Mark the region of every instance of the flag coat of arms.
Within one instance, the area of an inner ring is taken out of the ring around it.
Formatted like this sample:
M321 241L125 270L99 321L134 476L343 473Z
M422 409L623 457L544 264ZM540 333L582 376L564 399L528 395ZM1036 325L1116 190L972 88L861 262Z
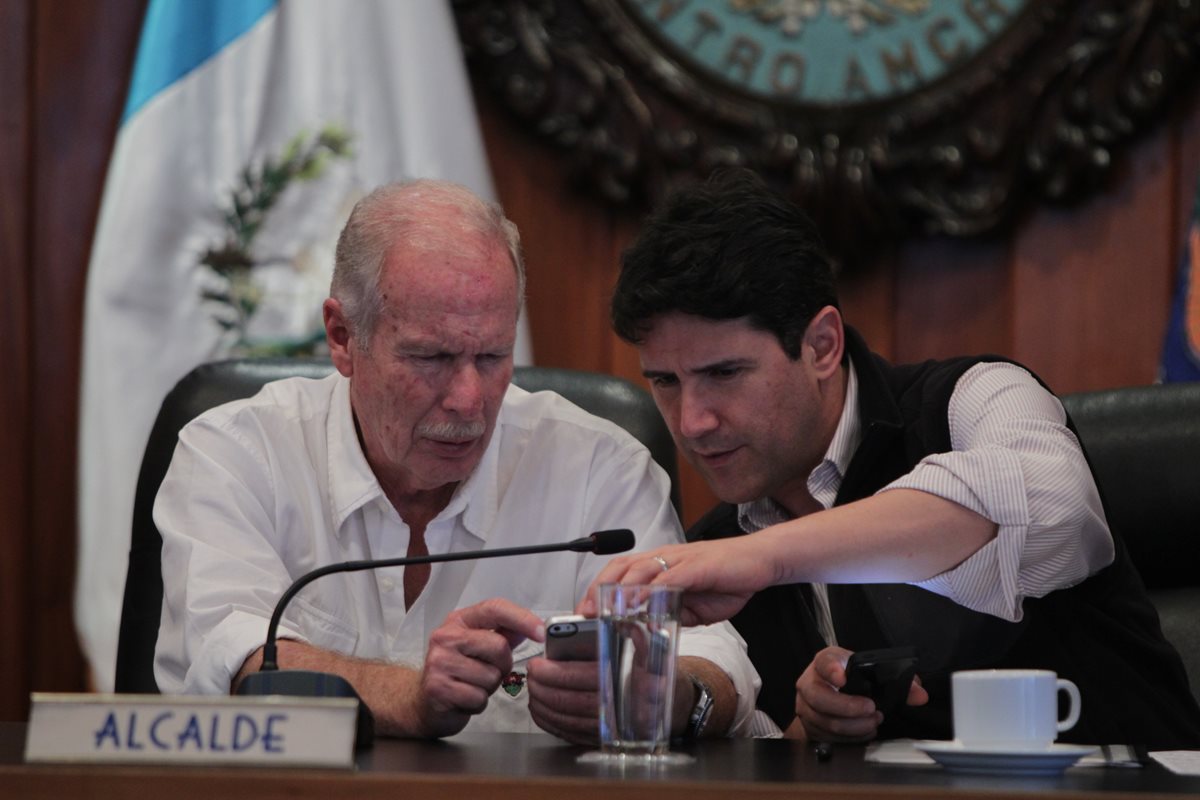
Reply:
M1164 344L1160 376L1162 382L1183 381L1200 381L1200 180L1198 180L1192 215L1183 246L1179 269L1179 274Z
M323 341L320 306L327 293L336 236L355 202L377 185L406 177L439 177L465 184L485 198L494 195L452 16L446 0L358 0L346 4L317 0L151 0L147 9L128 96L109 168L89 268L85 302L79 457L79 538L75 612L78 634L98 689L111 691L137 472L148 435L163 396L197 363L238 353L303 353ZM530 363L528 335L519 332L516 362Z

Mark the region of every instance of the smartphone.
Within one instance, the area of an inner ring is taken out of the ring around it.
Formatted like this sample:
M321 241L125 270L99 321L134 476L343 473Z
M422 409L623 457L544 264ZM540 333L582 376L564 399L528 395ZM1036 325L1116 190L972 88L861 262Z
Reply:
M545 655L548 659L564 661L595 661L598 657L598 620L574 614L553 616L546 620L546 632Z
M887 715L905 703L918 665L918 655L915 647L897 647L854 652L848 660L846 669L847 681L840 691L844 693L871 697L880 711Z

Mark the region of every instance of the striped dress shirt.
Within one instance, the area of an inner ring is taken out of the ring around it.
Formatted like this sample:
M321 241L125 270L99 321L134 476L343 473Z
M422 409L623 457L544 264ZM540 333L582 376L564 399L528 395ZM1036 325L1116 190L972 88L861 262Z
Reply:
M957 566L916 584L970 609L1014 622L1022 619L1022 600L1078 584L1113 561L1114 547L1095 483L1076 438L1066 426L1063 405L1023 368L1003 361L973 365L959 380L949 400L948 417L952 451L925 456L912 471L879 490L916 489L953 501L997 523L998 535ZM810 493L824 508L832 507L845 472L861 440L857 378L852 363L848 371L846 400L835 434L822 462L811 473L807 482ZM786 512L769 497L739 505L739 525L746 533L788 520ZM828 644L836 644L824 585L813 584L819 628Z

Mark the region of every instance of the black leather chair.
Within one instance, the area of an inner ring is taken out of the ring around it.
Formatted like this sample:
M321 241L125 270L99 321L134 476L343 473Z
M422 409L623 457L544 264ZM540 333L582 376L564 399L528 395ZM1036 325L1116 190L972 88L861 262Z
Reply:
M1063 403L1075 424L1106 503L1110 525L1122 533L1132 558L1158 611L1165 636L1178 648L1188 672L1193 694L1200 700L1200 382L1111 389L1063 396Z
M163 586L160 568L161 538L152 518L153 503L173 454L180 428L205 410L229 401L254 395L266 382L292 376L323 378L334 369L327 360L281 359L238 359L202 364L186 374L165 398L151 432L140 469L135 496L130 553L118 643L115 684L117 692L158 693L153 671L153 660L160 618ZM671 479L673 504L679 508L676 456L673 441L649 394L630 382L608 375L556 368L518 367L514 373L514 383L530 391L553 390L595 415L612 420L643 442Z

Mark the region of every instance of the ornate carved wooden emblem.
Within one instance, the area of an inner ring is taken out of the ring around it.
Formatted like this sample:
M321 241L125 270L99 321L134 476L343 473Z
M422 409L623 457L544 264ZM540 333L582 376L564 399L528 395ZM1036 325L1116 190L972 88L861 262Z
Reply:
M967 235L994 230L1030 199L1072 200L1098 187L1111 166L1115 149L1191 83L1200 56L1200 0L457 0L458 25L475 72L535 131L569 152L575 171L608 198L620 202L651 200L675 184L703 177L720 164L748 165L789 191L818 220L835 250L850 258L882 240L924 233Z

